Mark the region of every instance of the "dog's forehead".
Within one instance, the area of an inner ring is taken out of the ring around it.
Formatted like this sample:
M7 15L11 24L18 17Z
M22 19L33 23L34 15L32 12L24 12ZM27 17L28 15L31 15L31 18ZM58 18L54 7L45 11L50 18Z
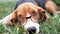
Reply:
M27 9L27 10L37 10L37 8L36 5L34 5L33 3L24 3L18 6L18 8L17 9L21 11L22 10L25 9L26 10ZM22 9L20 10L20 9Z
M31 14L33 11L37 12L38 11L37 8L30 4L22 4L24 5L19 5L18 9L17 7L17 12L20 16L20 13L22 15L26 15L24 16ZM28 14L28 13L29 13L30 14Z

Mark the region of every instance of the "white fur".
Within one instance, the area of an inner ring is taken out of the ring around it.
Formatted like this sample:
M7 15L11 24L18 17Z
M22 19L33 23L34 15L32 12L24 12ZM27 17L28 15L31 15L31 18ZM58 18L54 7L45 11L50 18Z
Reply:
M26 17L30 17L31 15L28 13Z
M30 20L32 19L28 19L26 25L25 23L24 27L26 31L29 27L35 27L36 29L36 34L39 33L39 24L32 21Z
M40 33L39 32L39 24L35 22L34 23L33 21L36 21L33 19L34 20L32 21L31 18L28 19L27 20L27 21L24 26L25 31L26 30L30 27L35 27L36 29L36 34ZM28 18L30 15L31 14L27 14Z

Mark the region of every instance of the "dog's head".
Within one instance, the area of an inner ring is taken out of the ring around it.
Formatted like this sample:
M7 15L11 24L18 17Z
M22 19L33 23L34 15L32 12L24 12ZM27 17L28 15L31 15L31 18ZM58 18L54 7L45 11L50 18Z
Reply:
M47 19L47 15L45 14L45 10L40 7L39 8L36 4L35 6L33 3L26 2L28 3L24 3L18 6L19 7L15 10L14 11L12 15L12 17L11 21L14 25L14 23L18 23L19 25L23 25L25 29L26 30L31 34L32 32L37 34L39 31L39 25L38 20L44 20ZM41 19L39 19L39 18L40 18Z

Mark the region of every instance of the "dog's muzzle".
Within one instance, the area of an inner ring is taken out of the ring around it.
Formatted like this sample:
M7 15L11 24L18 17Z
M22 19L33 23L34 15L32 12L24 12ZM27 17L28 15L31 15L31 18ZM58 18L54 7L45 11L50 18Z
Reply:
M30 34L34 34L32 33L38 34L39 32L39 24L35 22L34 22L29 18L25 24L24 27L24 29L28 31L29 33Z

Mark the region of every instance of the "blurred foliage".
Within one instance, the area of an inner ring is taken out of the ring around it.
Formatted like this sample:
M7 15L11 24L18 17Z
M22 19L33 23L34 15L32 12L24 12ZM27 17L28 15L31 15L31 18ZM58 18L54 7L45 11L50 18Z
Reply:
M60 26L59 17L57 18L51 17L50 19L43 24L40 24L40 28L41 34L60 34Z
M0 19L3 18L12 12L13 12L14 4L15 6L16 1L12 1L14 2L0 2Z
M53 0L56 4L60 6L60 0Z
M0 23L0 34L4 34L5 33L5 34L22 34L24 32L24 28L23 27L19 28L17 27L17 25L14 26L5 26ZM17 29L18 29L18 30Z

